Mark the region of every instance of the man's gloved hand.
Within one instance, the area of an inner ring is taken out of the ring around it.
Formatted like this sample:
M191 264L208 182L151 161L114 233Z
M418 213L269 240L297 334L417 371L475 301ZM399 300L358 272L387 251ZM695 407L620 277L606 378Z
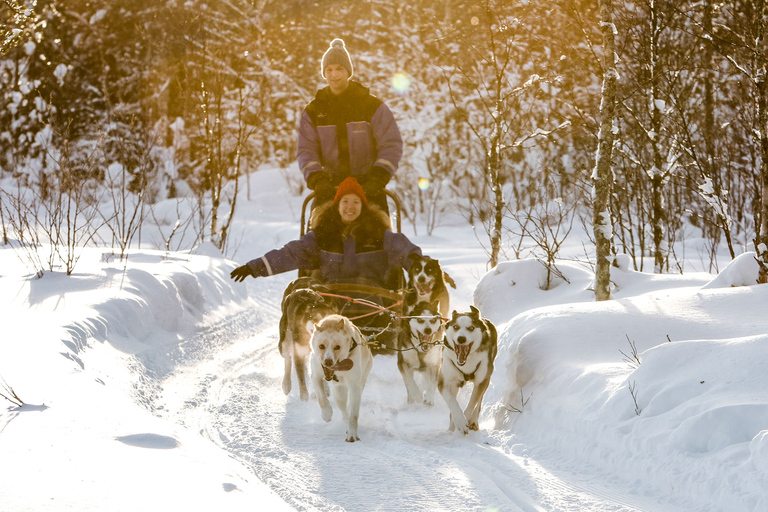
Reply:
M307 186L315 192L316 201L323 202L333 199L335 192L335 190L331 182L330 175L324 171L317 171L309 175Z
M256 276L248 265L243 265L236 268L231 272L230 277L237 282L241 282L245 280L246 277L251 276L255 278Z
M363 190L367 196L380 193L384 190L391 178L390 173L384 168L374 166L368 173L364 175L360 181Z

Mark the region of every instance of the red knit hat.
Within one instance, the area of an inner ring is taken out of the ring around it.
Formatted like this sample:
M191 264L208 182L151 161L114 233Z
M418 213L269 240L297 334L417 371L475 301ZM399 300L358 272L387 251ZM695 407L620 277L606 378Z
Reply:
M338 204L342 197L349 194L354 194L360 197L363 204L367 205L367 199L362 187L354 177L348 177L339 184L333 203Z

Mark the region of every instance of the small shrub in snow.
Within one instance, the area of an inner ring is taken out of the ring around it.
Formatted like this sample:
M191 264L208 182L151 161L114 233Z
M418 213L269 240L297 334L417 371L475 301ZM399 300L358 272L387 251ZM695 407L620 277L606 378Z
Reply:
M14 390L8 385L2 377L0 377L0 396L6 400L19 407L21 407L24 403L18 396Z
M630 355L628 355L623 351L620 350L620 353L624 356L623 361L627 363L633 370L638 368L641 363L635 342L634 342L627 336L627 340L629 344L630 348Z
M637 391L636 382L634 381L630 383L629 382L628 387L631 395L634 402L636 415L639 416L643 410L638 406L637 395L638 397Z

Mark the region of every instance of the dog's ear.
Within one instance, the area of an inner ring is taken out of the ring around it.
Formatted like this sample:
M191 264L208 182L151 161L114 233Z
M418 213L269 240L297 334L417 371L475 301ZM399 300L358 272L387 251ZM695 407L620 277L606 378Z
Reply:
M483 323L486 331L486 333L489 338L494 344L497 343L498 337L497 329L493 323L487 319L483 319Z
M336 325L334 330L341 331L345 330L347 327L346 323L350 321L346 317L342 316L341 315Z
M453 310L452 313L451 321L455 321L459 314L456 310Z
M456 289L457 287L455 282L451 276L445 272L442 273L442 274L444 282L453 288Z
M471 316L472 316L479 319L480 317L480 311L476 308L474 306L470 305Z

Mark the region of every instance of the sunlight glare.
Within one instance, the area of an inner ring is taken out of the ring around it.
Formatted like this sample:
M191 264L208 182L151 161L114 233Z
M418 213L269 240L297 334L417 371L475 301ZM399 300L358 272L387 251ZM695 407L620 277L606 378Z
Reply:
M428 178L421 177L418 181L418 186L420 190L425 191L429 188L430 184L430 180Z
M400 93L404 93L410 88L411 82L411 77L406 73L401 71L394 74L392 78L392 85L395 90Z

